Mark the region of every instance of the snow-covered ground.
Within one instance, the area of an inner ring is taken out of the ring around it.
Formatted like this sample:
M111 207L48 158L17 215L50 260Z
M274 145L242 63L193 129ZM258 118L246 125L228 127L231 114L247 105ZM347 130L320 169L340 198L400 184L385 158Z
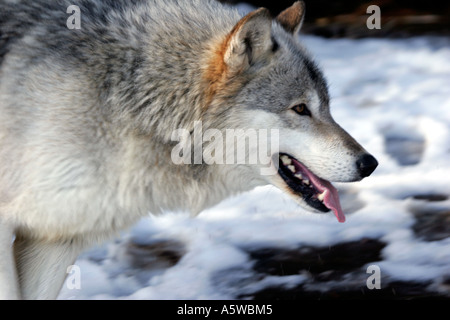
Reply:
M350 133L378 159L380 165L373 175L359 183L337 184L348 220L345 224L338 223L332 214L316 215L305 212L274 187L264 187L228 200L202 213L194 219L183 213L172 213L159 217L148 217L117 239L84 253L77 262L80 278L66 282L59 299L223 299L248 298L268 288L276 288L279 292L314 286L314 278L319 274L326 277L337 265L329 265L330 272L321 270L312 275L308 268L299 268L299 272L263 272L265 264L270 265L271 256L276 262L276 249L303 254L302 248L321 250L348 243L356 244L374 240L381 246L373 259L360 257L364 244L357 252L346 251L354 261L363 260L362 264L345 273L321 282L320 290L335 290L339 283L364 288L370 274L366 273L368 265L378 265L381 276L381 288L392 283L425 283L429 291L450 294L450 103L450 39L421 37L401 40L368 39L360 40L330 40L302 35L304 42L323 69L330 85L332 112L336 121Z

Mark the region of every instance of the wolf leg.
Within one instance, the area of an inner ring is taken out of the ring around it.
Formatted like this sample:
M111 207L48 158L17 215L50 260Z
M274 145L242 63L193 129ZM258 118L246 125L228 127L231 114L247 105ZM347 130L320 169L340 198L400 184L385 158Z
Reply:
M77 241L68 240L64 241L45 241L22 237L19 235L16 239L14 246L14 252L18 271L19 281L21 291L23 299L56 299L66 277L68 267L73 264L82 248Z
M0 300L13 299L18 299L19 295L17 275L13 254L12 240L13 240L14 229L0 219Z

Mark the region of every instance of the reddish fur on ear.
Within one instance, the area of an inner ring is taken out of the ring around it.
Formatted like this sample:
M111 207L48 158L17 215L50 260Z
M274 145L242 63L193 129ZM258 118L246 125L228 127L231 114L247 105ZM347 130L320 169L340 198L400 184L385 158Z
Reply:
M225 40L218 44L215 44L212 51L210 52L206 66L203 73L203 77L206 83L206 104L209 105L216 93L220 88L224 86L226 76L228 72L228 68L224 60L224 56L227 49L227 46L229 35Z
M229 83L229 79L237 74L241 73L245 68L245 61L251 57L245 57L246 52L242 50L241 44L242 39L236 39L244 36L241 33L253 32L251 34L257 34L257 30L250 28L258 19L269 23L265 26L270 34L270 13L266 8L261 8L248 14L242 18L224 38L217 40L213 43L206 62L206 66L203 73L203 77L206 82L207 87L206 92L206 100L210 103L214 97L218 92L231 92L238 89L240 84L233 85ZM261 42L265 39L262 37L257 37L257 42Z
M296 1L292 6L280 13L276 19L284 28L284 29L293 34L297 33L300 29L303 22L305 10L305 5L303 1Z

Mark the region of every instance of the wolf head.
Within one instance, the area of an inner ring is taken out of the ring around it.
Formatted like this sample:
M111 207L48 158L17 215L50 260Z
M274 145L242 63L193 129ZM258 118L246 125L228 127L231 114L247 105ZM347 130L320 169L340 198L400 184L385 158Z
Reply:
M298 36L304 17L304 2L297 2L273 20L267 9L262 8L250 13L241 19L227 35L216 43L205 71L210 99L205 117L221 119L216 125L233 126L237 128L279 129L279 141L278 150L269 155L275 174L264 176L265 181L285 191L304 207L315 212L327 212L332 210L340 222L345 221L336 190L329 181L340 182L358 181L370 175L378 165L375 159L332 119L329 108L330 101L326 81L320 70L299 42ZM247 165L256 174L260 174L260 165Z

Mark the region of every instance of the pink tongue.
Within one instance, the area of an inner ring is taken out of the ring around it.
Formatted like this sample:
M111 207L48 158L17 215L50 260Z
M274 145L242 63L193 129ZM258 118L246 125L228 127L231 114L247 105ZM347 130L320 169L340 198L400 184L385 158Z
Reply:
M325 194L323 203L328 209L332 210L337 219L340 223L344 223L346 219L340 204L339 196L337 190L329 181L321 179L314 174L303 165L299 162L294 160L294 163L299 166L303 169L302 171L306 172L310 181L311 181L317 190L321 192L326 192Z
M340 202L337 190L330 182L321 179L317 177L314 177L313 180L318 179L318 181L314 181L315 186L321 190L319 191L327 190L325 194L324 201L325 206L331 210L332 210L336 217L340 223L344 223L346 219L340 204Z

